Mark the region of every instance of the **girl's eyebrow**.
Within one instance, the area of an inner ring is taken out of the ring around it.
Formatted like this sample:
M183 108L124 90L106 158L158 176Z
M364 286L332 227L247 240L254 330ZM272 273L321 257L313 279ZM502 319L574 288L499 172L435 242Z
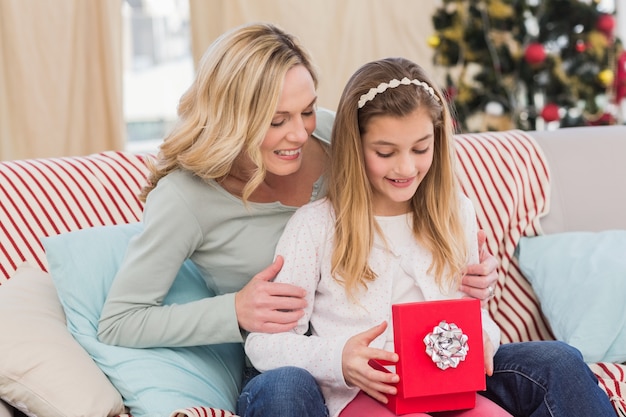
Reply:
M307 108L315 105L318 98L317 95L305 108L305 109ZM291 112L277 110L275 114L275 115L279 115L288 114Z
M390 142L389 142L383 139L380 140L378 140L371 143L373 145L396 146L395 145L397 144ZM427 134L427 135L421 138L417 139L413 144L417 144L426 140L427 140L434 136L431 134Z

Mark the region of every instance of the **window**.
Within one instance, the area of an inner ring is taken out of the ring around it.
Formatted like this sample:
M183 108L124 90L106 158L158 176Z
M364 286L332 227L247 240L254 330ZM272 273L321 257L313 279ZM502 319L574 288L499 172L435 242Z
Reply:
M124 54L123 83L124 117L126 122L127 150L138 152L155 152L159 144L171 128L177 117L176 110L180 97L191 83L194 74L190 37L188 0L125 0L122 5Z

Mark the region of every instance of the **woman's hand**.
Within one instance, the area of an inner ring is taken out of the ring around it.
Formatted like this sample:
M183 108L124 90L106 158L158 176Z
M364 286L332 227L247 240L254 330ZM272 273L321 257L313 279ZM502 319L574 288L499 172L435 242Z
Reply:
M395 395L398 389L392 384L396 384L399 380L398 374L393 373L389 373L377 370L373 368L368 364L371 359L395 363L399 360L396 353L369 347L370 343L377 337L385 332L388 323L384 322L366 331L351 337L345 344L342 355L342 368L345 381L348 385L357 387L375 399L383 403L388 403L386 395Z
M296 326L298 321L304 314L303 310L307 304L305 298L306 293L304 289L290 284L271 282L275 277L282 267L284 262L282 256L278 256L273 263L253 277L235 296L235 306L239 327L249 332L277 333L291 330Z
M469 265L466 269L465 274L462 279L460 290L470 297L480 299L482 307L486 306L488 302L494 295L497 278L497 273L498 261L488 250L486 244L486 236L483 230L478 230L479 265Z
M489 336L485 330L483 330L483 342L484 356L485 374L489 376L493 376L493 357L495 353L494 351L494 347Z

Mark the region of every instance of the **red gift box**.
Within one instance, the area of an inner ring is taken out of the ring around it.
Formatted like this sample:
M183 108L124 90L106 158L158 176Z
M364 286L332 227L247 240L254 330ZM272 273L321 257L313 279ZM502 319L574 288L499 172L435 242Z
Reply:
M400 379L397 385L397 395L388 397L387 407L396 414L469 409L475 406L477 392L485 389L485 379L480 301L474 298L397 304L392 306L395 351L400 357L395 366ZM451 358L444 352L442 356L434 355L439 361L439 367L433 359L433 351L437 352L441 346L445 347L450 342L457 347L464 346L456 356L464 356L463 360ZM382 363L371 361L371 366L389 373ZM427 351L428 344L433 348ZM423 341L427 336L429 343ZM465 337L458 337L462 333Z

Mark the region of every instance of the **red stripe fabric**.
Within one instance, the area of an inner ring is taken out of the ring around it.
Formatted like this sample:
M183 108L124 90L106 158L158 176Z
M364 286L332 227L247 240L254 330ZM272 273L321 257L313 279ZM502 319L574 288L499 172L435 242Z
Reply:
M590 368L598 378L600 387L604 389L607 393L618 416L626 417L626 399L624 396L626 393L626 364L608 363L602 363L590 364Z
M185 409L175 410L169 417L238 417L230 411L225 410L207 407L194 407Z
M540 311L538 300L528 282L521 274L514 258L515 247L522 236L531 236L540 233L539 218L548 211L549 191L549 174L543 153L532 137L523 131L508 131L457 135L456 140L457 160L460 168L458 177L462 188L475 205L479 226L486 231L488 248L500 261L499 276L494 299L490 302L489 309L502 331L503 342L549 339L553 337Z
M141 217L142 205L137 196L146 179L147 171L143 156L111 151L83 157L76 157L5 161L0 163L0 260L0 284L11 276L20 264L27 261L47 271L45 255L40 241L42 237L99 225L110 225L138 221Z

